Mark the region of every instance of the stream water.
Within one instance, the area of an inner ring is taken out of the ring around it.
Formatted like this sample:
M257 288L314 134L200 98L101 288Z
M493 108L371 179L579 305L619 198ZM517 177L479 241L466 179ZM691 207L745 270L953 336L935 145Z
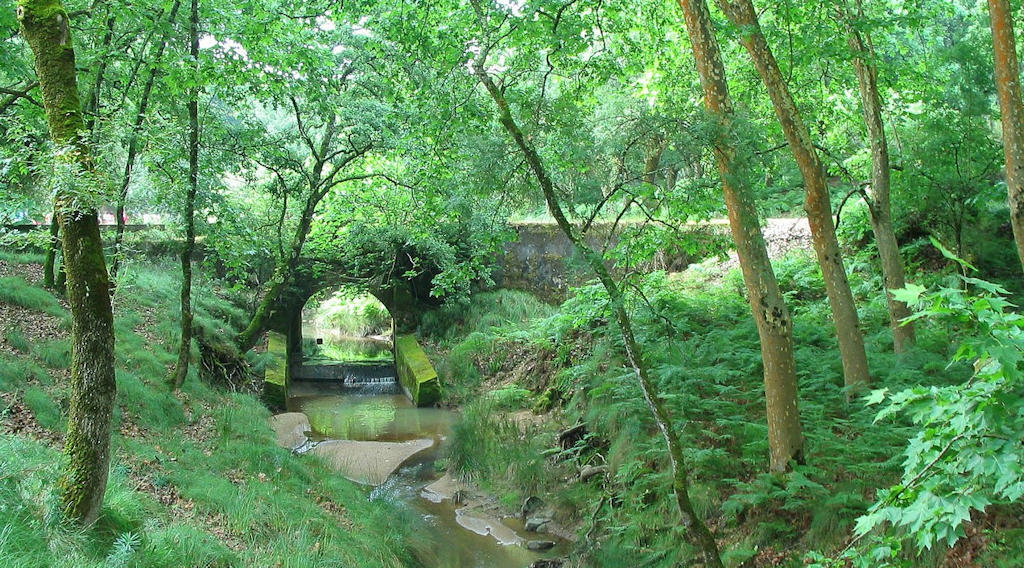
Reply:
M424 522L417 530L429 531L422 540L434 543L433 551L422 551L430 557L420 559L425 565L440 568L525 568L538 559L558 555L558 549L543 554L527 550L524 546L501 544L493 536L479 534L463 527L457 520L458 512L449 499L436 504L422 496L424 487L442 477L434 463L443 456L452 425L458 418L455 412L434 408L417 408L403 395L381 386L382 394L355 394L343 385L308 381L295 386L288 401L288 410L307 414L313 430L311 436L315 439L338 439L397 442L427 438L435 441L434 446L412 457L382 485L370 490L368 498L388 500L408 508ZM525 539L544 539L543 535L524 534L513 520L502 520L506 526L518 532Z

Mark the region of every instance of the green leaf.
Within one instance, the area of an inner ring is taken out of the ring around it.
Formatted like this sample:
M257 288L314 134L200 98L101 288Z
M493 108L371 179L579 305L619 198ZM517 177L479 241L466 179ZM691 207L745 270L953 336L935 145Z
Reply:
M873 389L870 394L863 397L866 405L873 405L881 403L885 398L890 389L887 388L880 389Z
M957 263L966 269L974 271L978 269L965 260L960 258L940 243L934 236L930 236L929 238L931 242L940 252L944 257Z
M911 305L917 304L921 295L927 290L922 286L911 283L908 283L904 288L891 290L893 297L898 301Z

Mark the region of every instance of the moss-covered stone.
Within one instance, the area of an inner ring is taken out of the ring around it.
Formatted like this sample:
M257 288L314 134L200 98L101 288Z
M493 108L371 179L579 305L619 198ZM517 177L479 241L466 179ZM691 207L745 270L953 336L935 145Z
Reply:
M440 384L437 373L414 336L410 334L398 336L395 342L396 367L400 384L414 403L419 406L425 406L435 404L440 398Z
M269 332L267 352L274 358L265 367L264 398L271 406L285 407L287 393L287 352L286 348L287 340L286 335L276 332Z

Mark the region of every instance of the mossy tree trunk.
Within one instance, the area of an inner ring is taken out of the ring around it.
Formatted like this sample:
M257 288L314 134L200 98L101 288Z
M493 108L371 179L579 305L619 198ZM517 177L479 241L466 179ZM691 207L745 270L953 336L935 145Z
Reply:
M511 113L510 107L502 92L487 73L485 65L487 50L482 50L472 65L473 71L498 107L500 122L514 141L541 187L549 211L562 231L591 267L609 296L610 306L618 324L627 359L632 367L648 407L666 442L672 474L672 487L677 507L688 538L698 549L706 566L713 568L723 568L717 543L714 536L694 509L689 493L689 472L682 445L672 419L655 384L651 379L640 346L635 337L631 319L626 311L624 295L604 262L602 256L589 246L565 216L552 181L540 156L519 127ZM480 13L479 0L473 0L474 7Z
M806 192L805 207L814 245L832 311L843 367L844 379L848 397L868 384L870 379L867 357L856 307L843 262L832 216L830 196L824 167L775 58L762 32L751 0L718 0L719 5L731 22L741 30L741 41L748 52L767 90L783 132L804 180Z
M737 156L737 150L732 143L733 110L718 42L715 35L706 0L677 0L683 11L708 111L718 124L714 151L722 178L730 225L748 293L748 298L759 333L764 370L771 471L784 472L792 461L802 462L804 442L798 408L798 391L792 333L792 321L772 268L761 229L753 191L742 175L746 162Z
M1012 12L1008 0L988 0L993 41L996 82L1001 113L1001 121L1006 169L1006 180L1010 207L1011 223L1019 258L1024 268L1024 104L1022 100L1019 69L1016 51Z
M96 209L83 203L74 183L91 183L93 164L79 98L75 70L75 58L67 12L59 0L19 0L17 12L23 34L33 53L51 136L57 148L58 185L56 204L61 230L68 296L72 318L72 352L69 421L65 444L64 468L58 481L63 509L70 517L89 523L96 519L101 508L108 475L111 418L116 388L114 368L114 337L109 285Z
M894 351L899 354L915 341L915 328L911 322L901 325L902 321L911 315L908 306L894 297L890 290L905 288L906 284L904 267L892 221L891 204L891 176L888 146L882 119L880 98L877 82L877 70L873 45L869 34L858 30L855 19L863 19L862 1L855 0L856 14L852 14L845 2L840 5L842 19L846 30L848 44L854 56L853 62L858 81L863 112L870 139L872 162L870 194L865 196L881 264L883 280L894 343Z
M180 298L181 324L181 336L178 357L172 382L173 389L180 388L188 373L193 332L193 313L191 305L192 273L191 259L195 248L195 231L194 212L199 180L199 129L198 108L199 86L192 86L189 91L188 111L189 121L189 181L184 206L185 240L181 253L182 282ZM199 27L198 0L191 0L190 31L190 54L193 60L194 70L198 76L199 64ZM151 72L150 81L154 77Z

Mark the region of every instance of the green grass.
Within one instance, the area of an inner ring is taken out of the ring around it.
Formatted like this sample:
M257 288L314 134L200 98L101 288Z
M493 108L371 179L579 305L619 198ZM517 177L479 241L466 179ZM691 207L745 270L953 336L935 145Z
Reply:
M71 347L70 340L66 339L53 340L41 342L34 346L32 350L33 354L43 363L48 367L55 369L66 369L70 367L71 361Z
M24 393L24 399L25 403L32 411L40 425L48 429L62 431L66 423L61 414L61 410L58 402L53 399L50 393L37 387L30 387Z
M68 316L67 312L50 292L40 287L34 286L20 276L0 277L0 302L16 305L32 310L39 311L54 316L64 318Z
M386 566L415 566L409 531L420 521L389 502L368 500L364 489L344 479L315 458L295 456L277 446L267 423L269 413L254 396L221 392L198 380L194 370L178 395L170 392L165 381L175 358L179 321L177 264L128 264L115 299L116 364L118 391L114 423L111 476L101 516L95 525L83 530L63 521L54 487L61 461L59 451L21 435L0 435L0 567L101 567ZM67 339L22 343L17 329L6 334L18 355L0 354L0 391L19 392L41 426L61 432L66 425L67 386L55 386L47 369L62 370L70 364ZM229 335L245 323L245 312L215 289L214 281L199 281L196 297L199 324ZM15 302L37 310L56 306L54 297L19 277L4 278L0 302ZM137 490L141 481L181 497L170 509L148 492ZM155 343L135 330L147 321L154 321Z
M22 353L28 353L31 349L31 344L18 327L12 327L6 332L5 337L8 344L14 349Z
M42 264L45 259L45 255L38 253L34 253L16 252L8 250L0 250L0 260L16 264Z
M0 353L0 390L13 391L30 380L36 380L48 385L52 380L47 371L32 359L21 357L14 357Z

